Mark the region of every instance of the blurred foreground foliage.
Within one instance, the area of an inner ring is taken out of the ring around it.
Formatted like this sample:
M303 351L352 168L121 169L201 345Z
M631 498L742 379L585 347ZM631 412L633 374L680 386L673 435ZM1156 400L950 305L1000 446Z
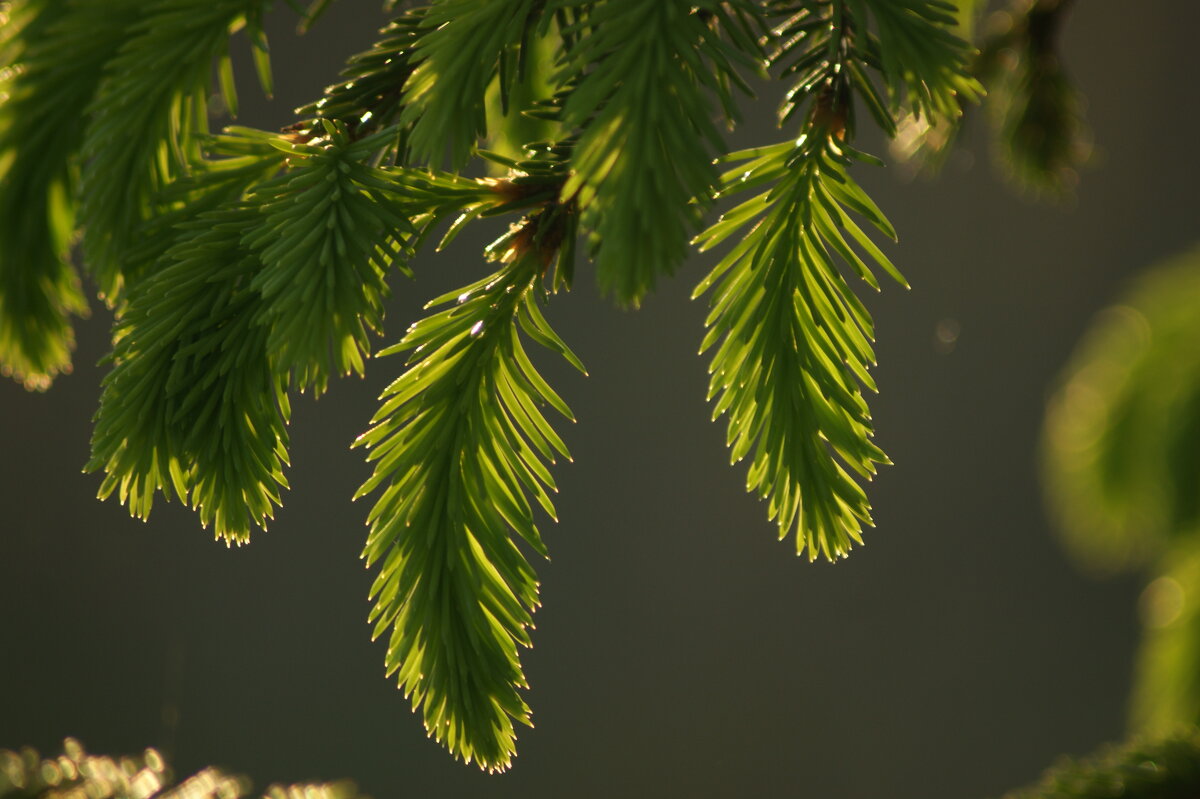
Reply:
M1048 770L1038 782L1028 787L1007 794L1004 799L1194 799L1200 795L1200 730L1185 728L1165 737L1152 739L1136 739L1124 745L1108 747L1089 757L1077 759L1065 759Z
M1200 312L1200 253L1198 248L1141 274L1121 299L1096 317L1066 369L1063 384L1049 404L1045 442L1047 488L1072 551L1088 563L1106 571L1153 564L1200 533Z
M162 754L149 748L140 756L113 757L88 753L78 740L66 739L61 755L43 758L34 749L26 748L19 751L0 750L0 799L242 799L253 795L249 779L209 767L177 783ZM353 783L342 781L331 783L308 783L269 786L261 796L265 799L360 799Z
M67 739L59 756L44 758L28 747L16 752L0 749L0 799L242 799L253 795L249 780L211 767L176 783L168 764L157 750L147 749L141 756L117 757L88 754L77 740ZM1200 729L1188 727L1159 738L1137 738L1123 745L1106 747L1091 756L1077 759L1065 758L1046 771L1036 784L1007 793L1002 799L1194 799L1200 795ZM268 786L262 799L367 799L349 780L329 783L306 783Z
M1065 371L1061 386L1048 405L1044 439L1044 478L1049 504L1057 516L1068 548L1086 567L1102 571L1142 568L1152 575L1141 601L1144 635L1131 711L1133 729L1161 734L1183 723L1200 724L1200 312L1200 248L1172 259L1140 276L1116 304L1098 314Z

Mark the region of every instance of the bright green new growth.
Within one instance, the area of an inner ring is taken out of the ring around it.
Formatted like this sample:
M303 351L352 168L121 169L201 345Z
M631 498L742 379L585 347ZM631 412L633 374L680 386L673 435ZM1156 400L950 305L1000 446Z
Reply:
M155 491L173 491L197 510L205 527L212 523L217 536L240 544L248 540L252 526L264 527L280 500L278 486L285 486L288 404L285 382L276 375L267 349L268 329L255 323L264 303L250 283L261 266L241 241L257 220L252 206L235 206L204 214L181 230L181 240L165 255L166 264L131 290L128 307L114 330L114 369L105 380L88 469L106 471L100 491L102 499L115 491L134 515L144 518L149 514Z
M426 307L449 306L413 325L400 342L379 354L410 353L405 373L386 389L372 428L354 443L369 448L374 471L355 498L384 488L368 517L371 528L363 555L368 565L383 564L372 588L374 638L388 632L387 668L424 716L427 732L467 761L475 760L489 770L507 769L515 752L514 721L530 724L530 711L517 689L528 687L520 665L518 647L531 645L528 631L538 600L536 577L513 534L543 556L547 552L535 522L530 495L549 517L557 519L548 491L558 490L546 465L569 451L538 408L545 403L573 421L569 408L538 373L524 350L520 332L558 354L583 372L583 366L546 321L538 305L546 298L543 280L557 287L569 279L571 250L561 245L575 237L573 209L553 204L531 214L488 248L488 257L504 264L496 274L431 301ZM550 151L541 160L512 165L525 174L512 187L519 194L556 196L563 166Z
M329 374L364 373L364 359L370 355L369 331L377 334L382 331L383 302L387 294L386 273L393 261L405 258L404 241L416 233L401 207L401 184L380 169L364 163L380 143L391 137L388 131L352 143L344 128L325 120L322 137L288 147L289 171L254 190L262 220L244 242L261 260L261 268L252 277L250 287L263 298L258 323L270 331L267 344L281 369L293 371L298 388L312 387L318 394L326 390Z
M529 710L517 689L527 687L518 659L518 646L530 646L531 612L538 606L536 577L509 530L543 556L547 552L534 520L530 494L549 517L556 518L548 490L557 490L546 464L569 451L538 409L545 402L573 421L569 408L538 374L524 350L518 328L583 368L545 321L538 307L543 260L538 250L523 250L526 231L518 229L511 246L498 251L511 262L488 278L429 304L451 306L413 325L400 343L379 353L412 352L407 371L386 390L374 426L355 443L369 448L375 474L359 489L358 497L388 483L369 515L371 529L364 555L369 565L383 563L372 589L375 637L391 629L386 664L416 708L422 707L427 731L469 762L474 759L489 770L506 769L515 753L514 720L530 725Z
M0 369L31 387L45 388L56 374L69 369L73 337L70 316L85 314L88 308L68 256L75 231L76 177L70 161L82 140L81 110L95 93L103 65L112 58L128 25L134 20L136 3L122 0L103 5L32 0L15 7L0 5L0 64L20 64L20 70L0 65L0 224L0 348ZM26 213L29 208L44 208L46 213ZM72 59L62 59L62 52L72 52Z
M742 238L696 289L695 296L713 290L702 353L720 342L712 359L709 399L717 399L712 416L728 415L727 441L733 462L751 456L746 489L769 501L769 517L777 522L781 539L795 529L797 554L833 559L846 556L872 518L865 492L843 466L867 480L888 457L870 440L874 430L859 385L876 390L867 370L874 364L871 318L836 267L835 256L875 289L880 288L870 268L846 237L902 286L906 280L852 218L856 214L889 238L897 237L889 222L845 170L856 160L875 161L846 145L854 130L851 96L855 91L888 131L894 130L889 108L899 108L904 92L914 114L956 114L955 92L973 96L977 88L965 71L957 41L938 25L954 21L929 2L874 6L881 42L867 35L866 4L778 3L787 15L772 61L797 81L780 114L783 121L806 111L797 140L727 156L724 161L745 163L721 176L722 194L761 191L726 213L696 241L704 251L748 227ZM879 64L889 102L868 75ZM883 59L876 58L883 41L896 42Z
M712 156L724 148L710 108L709 92L715 92L727 110L733 108L728 83L740 81L735 64L754 65L754 58L721 38L691 2L675 0L647 3L640 0L603 0L590 9L578 29L580 43L563 62L560 79L583 75L567 97L562 122L582 131L573 156L573 173L563 188L564 198L574 198L582 208L584 224L595 230L592 250L600 286L624 303L636 304L654 287L657 276L672 273L685 257L687 240L697 229L710 199L715 178ZM712 9L722 4L705 2L700 8ZM748 3L730 3L744 12Z
M222 75L229 75L228 34L247 24L259 49L266 49L257 23L270 0L161 0L141 4L137 21L119 34L125 37L119 50L107 63L90 108L92 115L82 144L81 213L83 260L94 276L101 295L115 304L123 287L123 260L141 223L154 213L153 204L159 191L177 177L188 173L188 164L199 159L197 133L207 132L207 99L214 60L219 58ZM228 104L236 109L231 76L223 79ZM269 72L259 76L269 92Z
M489 85L499 75L501 93L506 96L520 72L527 68L524 58L529 37L536 35L542 4L531 0L435 0L421 16L422 35L416 40L411 59L418 64L404 86L402 122L412 126L411 147L416 159L439 166L447 154L455 170L465 166L477 141L488 135L484 98Z
M372 49L351 60L340 82L280 134L236 128L210 136L205 101L217 83L230 110L236 107L227 36L241 26L249 32L264 89L271 83L260 23L266 0L151 0L144 2L13 0L0 8L13 21L1 38L0 209L46 208L23 227L0 214L0 365L33 386L68 367L69 315L84 310L68 254L81 226L83 262L118 318L87 470L103 473L100 491L145 518L157 492L190 505L221 540L243 544L283 500L291 390L325 391L331 375L364 372L394 272L408 274L411 257L435 234L445 243L481 216L508 216L510 229L485 253L499 271L451 296L384 353L408 352L407 370L386 390L370 430L358 438L375 470L357 494L376 493L364 558L378 573L372 589L374 635L387 638L386 668L423 715L427 731L458 757L498 771L512 762L516 723L530 723L519 649L528 646L539 584L526 553L545 554L537 517L554 517L550 464L568 451L541 409L573 417L524 351L529 339L582 367L542 314L541 305L572 282L577 239L586 240L603 291L634 305L680 265L711 204L743 191L755 192L695 239L702 250L733 242L701 287L713 303L702 348L711 351L714 416L726 415L732 459L750 458L748 488L769 501L768 513L802 553L836 560L858 542L871 514L861 485L887 457L876 445L862 388L872 389L871 319L841 272L846 268L876 288L875 268L904 281L864 229L896 237L885 217L852 178L851 166L871 159L852 148L856 102L890 136L902 115L953 125L961 104L977 97L966 45L952 35L955 7L925 0L702 0L440 0L401 12ZM792 84L781 120L795 129L789 142L726 155L719 127L736 123L734 89L770 71ZM481 180L433 169L447 159L457 171L477 156L507 173ZM78 63L55 54L90 31ZM549 131L548 141L509 141L517 130ZM477 148L498 140L515 159ZM534 126L512 122L518 99ZM328 3L316 0L306 23ZM54 92L77 101L61 108Z
M796 146L785 144L730 156L731 161L751 158L748 166L728 172L725 183L735 189L758 187L775 176L780 181L773 189L739 205L698 240L702 250L717 245L739 227L763 214L753 232L736 245L697 289L696 294L715 287L702 353L721 341L712 360L709 399L717 398L712 416L727 415L731 462L751 456L746 488L769 501L769 517L777 521L781 538L795 529L797 553L834 559L846 555L854 543L861 543L861 525L870 523L869 504L861 487L841 466L847 465L861 478L870 478L887 456L871 442L870 416L858 386L875 387L866 369L874 363L871 319L834 264L832 254L837 253L874 287L879 287L869 269L845 241L843 229L901 284L903 279L845 211L856 208L885 235L895 235L883 217L834 159L844 155L834 148L788 170Z

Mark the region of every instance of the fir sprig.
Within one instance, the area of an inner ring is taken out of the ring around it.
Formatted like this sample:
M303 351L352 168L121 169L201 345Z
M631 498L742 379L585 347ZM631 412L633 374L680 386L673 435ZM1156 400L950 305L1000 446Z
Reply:
M421 25L426 31L415 46L418 65L405 85L402 121L412 125L411 148L416 159L438 166L447 158L455 169L464 166L476 142L488 135L484 99L489 84L498 76L501 95L506 97L516 79L529 67L526 58L530 37L539 34L539 21L544 0L434 0L423 15Z
M141 4L139 17L115 56L108 61L90 110L92 114L83 142L82 209L84 259L108 302L116 302L123 285L122 263L140 225L153 211L153 203L160 189L187 171L188 164L199 159L199 142L194 134L207 132L207 98L215 61L220 61L227 97L231 86L227 53L229 35L235 29L248 25L257 50L266 51L259 21L270 0L157 0ZM259 69L264 86L269 86L268 72ZM262 56L255 63L266 64Z
M391 126L396 130L393 157L402 161L407 154L407 138L412 125L397 125L399 117L404 108L401 89L413 73L415 44L419 41L423 16L419 10L409 10L397 17L380 32L380 38L369 50L351 57L341 75L342 81L326 89L321 100L299 108L296 113L306 120L293 128L312 136L322 136L320 119L338 121L345 125L350 135L357 139Z
M733 189L771 188L739 205L697 240L702 251L715 246L746 224L753 230L727 254L697 288L696 295L713 290L702 353L720 342L712 358L709 398L716 400L712 416L728 415L728 442L733 463L750 456L747 489L770 501L769 515L779 526L780 537L794 533L797 553L834 559L846 555L870 519L867 497L845 467L860 478L870 478L887 456L870 440L874 430L859 384L875 389L867 370L873 364L873 328L869 315L838 270L837 258L878 289L867 260L906 286L901 276L850 215L859 214L881 233L895 237L889 222L846 173L849 151L826 141L798 151L791 142L729 156L730 162L745 162L724 176ZM866 253L866 261L857 254L850 241Z
M375 636L388 634L387 668L424 716L426 730L459 757L489 770L506 770L515 752L514 722L530 724L530 712L518 689L528 687L519 661L519 647L530 646L531 614L538 604L536 577L515 539L519 538L543 556L546 551L534 519L530 496L553 519L554 480L545 464L569 453L538 407L545 403L572 420L568 407L540 376L526 354L519 330L583 368L541 314L539 283L555 246L553 210L530 217L491 251L505 265L493 275L429 303L447 307L413 325L401 342L380 354L411 352L407 371L386 390L373 427L355 443L369 448L375 471L356 496L384 488L369 515L371 529L363 556L369 565L382 564L372 589Z
M896 134L896 117L906 113L932 121L958 118L963 104L977 99L982 89L971 75L969 47L952 33L956 21L946 3L910 0L895 3L885 0L784 0L770 4L774 13L785 16L775 31L775 47L770 60L792 86L780 114L781 123L800 118L826 92L856 95L873 120L889 137ZM840 103L848 138L856 133L853 104ZM872 19L879 34L871 32Z
M873 430L861 387L876 390L868 370L874 363L871 317L839 271L839 261L874 288L880 287L871 269L880 268L903 286L908 284L854 217L893 240L896 231L846 170L856 161L878 162L849 146L855 131L853 95L857 94L887 134L895 133L894 116L903 105L934 118L958 113L957 93L977 90L966 72L966 46L941 27L953 23L934 3L917 1L900 3L835 1L774 3L772 8L786 17L777 29L772 62L794 84L780 111L781 122L800 116L802 134L794 141L732 154L723 160L742 164L721 176L722 195L759 191L729 211L695 241L705 251L743 230L743 237L696 288L695 297L712 290L702 353L714 347L709 393L714 419L726 414L731 461L750 457L746 489L768 501L768 516L778 524L780 539L793 533L797 553L834 559L847 555L871 520L869 502L857 479L870 479L888 457L871 441ZM872 34L868 10L874 14L879 38Z
M940 0L858 0L849 4L858 20L865 20L868 7L876 29L876 35L866 39L869 44L868 63L876 64L891 98L893 116L905 110L928 120L955 119L961 114L962 104L977 101L983 90L971 71L971 50L956 34L957 18L955 4Z
M280 376L268 349L269 329L256 323L264 301L250 283L261 270L260 261L242 241L260 217L257 207L240 203L204 214L185 226L182 240L170 249L155 272L135 286L114 334L113 370L105 379L87 470L104 472L100 498L116 493L134 516L147 518L156 492L173 493L199 513L203 526L213 525L214 536L229 543L245 543L253 526L264 527L280 500L279 489L287 485L282 471L288 462L286 423L290 414L286 380Z
M283 369L294 371L298 388L324 392L331 374L362 373L370 350L369 333L381 331L387 269L395 260L404 269L406 239L415 233L396 194L403 185L381 170L364 163L379 144L393 138L389 129L355 142L342 124L323 120L323 136L303 143L276 142L287 150L292 169L254 191L262 216L257 229L247 234L246 243L256 252L264 267L253 277L253 288L264 297L259 322L269 330L269 345Z
M730 85L743 85L737 68L754 68L753 59L720 36L697 11L720 5L672 0L650 3L637 0L604 0L594 3L569 3L589 7L578 31L579 41L562 67L561 83L568 76L583 76L567 97L561 117L566 128L580 131L572 162L573 173L563 187L563 197L575 200L583 211L583 225L594 233L591 248L601 288L623 303L637 304L654 286L658 277L672 273L685 258L688 239L698 229L717 177L712 157L723 150L722 136L713 121L713 93L728 109L732 104Z
M841 271L853 271L875 288L877 269L904 281L871 237L895 232L848 171L866 157L853 148L857 104L890 136L900 113L944 120L977 93L946 4L929 0L438 0L404 12L282 136L238 128L210 137L205 102L214 82L237 108L227 37L241 25L249 30L264 89L271 83L260 19L268 0L155 0L125 9L138 18L87 45L81 66L33 57L54 47L51 7L74 36L102 0L21 0L21 34L0 40L0 52L29 66L0 86L19 89L0 109L0 209L45 202L55 214L30 226L29 240L0 218L0 312L0 359L39 379L64 366L65 316L78 308L65 253L77 228L70 205L80 193L84 260L119 316L88 469L104 472L101 496L116 495L143 518L159 491L188 503L226 542L242 542L270 518L286 484L288 388L326 390L331 375L362 371L382 322L388 280L437 231L445 244L482 216L521 215L487 254L501 265L493 275L431 303L438 308L385 353L408 352L407 369L388 389L370 430L358 439L375 468L358 495L377 491L364 558L379 571L372 589L374 634L388 636L387 668L424 716L427 730L459 757L499 771L512 761L516 724L529 722L519 650L528 643L538 584L524 548L545 554L534 507L553 519L551 462L568 452L542 411L546 404L570 419L570 411L533 367L524 346L531 339L583 368L543 318L540 302L572 281L576 239L584 233L602 290L633 305L679 265L715 196L754 192L696 240L704 250L741 236L699 288L712 294L704 350L713 352L711 391L715 415L727 415L732 458L750 458L749 488L770 501L769 515L809 558L845 556L871 518L861 485L887 457L875 445L863 390L872 390L872 322ZM798 127L794 140L725 156L720 124L737 122L736 93L769 67L792 86L781 119ZM61 79L79 102L64 111L40 95ZM472 156L507 174L484 180L457 174ZM13 241L29 247L36 269L5 259ZM17 133L50 153L40 172ZM43 133L41 127L83 121L86 133ZM317 18L328 0L314 0L305 19ZM504 154L476 149L486 137Z
M46 388L55 375L69 369L74 340L70 317L87 313L87 305L68 253L75 237L76 180L73 159L82 141L83 111L96 91L102 67L120 47L125 28L135 20L141 3L121 0L101 4L84 2L66 3L27 0L0 8L0 53L6 60L0 68L0 243L0 372L11 375L32 388ZM44 213L31 213L29 209L44 209Z

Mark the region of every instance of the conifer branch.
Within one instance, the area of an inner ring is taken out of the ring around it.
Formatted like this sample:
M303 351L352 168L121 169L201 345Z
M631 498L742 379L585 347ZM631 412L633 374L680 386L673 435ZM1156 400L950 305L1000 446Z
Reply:
M464 166L476 142L488 135L484 99L489 84L499 75L501 96L506 98L515 80L530 66L525 58L531 36L543 34L539 22L545 0L434 0L422 16L423 32L416 43L415 60L419 63L404 86L404 110L400 121L412 126L411 147L416 159L438 167L447 158L455 170Z
M554 518L552 462L568 451L541 408L572 414L528 360L526 338L583 367L543 318L538 302L572 282L575 239L583 225L601 288L634 305L679 264L715 195L755 192L695 240L705 250L740 237L696 291L712 293L703 351L713 351L711 390L715 416L726 415L732 459L750 458L748 488L770 501L769 515L808 557L844 557L871 519L861 485L887 458L875 444L863 388L872 390L872 321L841 272L847 267L877 289L876 270L904 281L868 233L896 234L848 172L852 163L873 160L853 148L856 100L889 136L899 113L946 120L979 91L965 70L965 46L950 33L950 6L933 0L439 0L401 14L283 136L238 128L208 136L205 107L214 65L228 107L237 108L227 36L241 24L249 28L264 89L271 81L259 19L268 0L115 0L133 18L88 44L81 66L34 58L106 5L97 0L21 0L21 37L0 39L0 54L16 53L30 67L0 87L29 87L0 108L0 209L47 199L63 221L34 225L28 242L0 217L0 241L28 244L37 269L12 268L0 246L0 312L15 308L25 332L12 333L0 314L0 360L36 380L65 367L65 316L80 309L65 254L76 227L69 198L80 192L84 258L119 317L87 469L104 473L100 491L145 518L158 491L189 504L224 541L242 543L270 518L285 486L290 386L324 392L331 374L361 373L382 320L388 276L450 219L443 245L478 218L516 213L522 218L486 252L499 270L463 290L433 300L434 311L382 354L408 352L407 369L387 390L371 428L358 439L375 468L357 495L377 492L363 558L379 570L372 588L374 634L389 636L386 663L434 736L460 758L502 771L515 753L515 725L530 722L519 648L529 645L538 584L523 547L545 554L533 506ZM712 160L725 151L717 121L736 122L735 92L767 64L793 85L781 118L800 127L795 140L725 156L722 176ZM49 134L43 171L24 153L18 112L29 112L36 128L78 122L86 105L86 133ZM552 133L553 143L507 142L505 154L475 149L487 135L540 128L510 123L519 111ZM504 178L473 179L408 164L462 166L474 155L508 170ZM41 94L66 81L79 103L62 112ZM304 19L314 20L329 3L314 0ZM61 33L40 10L63 12ZM43 355L22 334L47 340ZM82 164L81 188L69 176ZM501 113L484 103L491 90Z
M702 353L714 347L709 393L714 417L728 416L727 440L734 463L750 456L746 489L769 501L768 516L778 524L780 539L794 533L797 554L834 559L846 556L871 521L869 503L856 478L869 480L888 457L871 441L874 432L860 387L875 390L867 369L874 364L872 321L838 269L838 260L877 290L872 268L881 268L903 286L908 284L853 217L863 218L878 232L895 239L890 223L846 171L854 161L879 162L853 149L855 92L887 134L895 131L894 115L903 103L928 116L958 113L957 92L976 89L965 71L965 45L937 26L953 22L929 2L834 2L780 2L771 6L787 17L777 29L772 62L795 83L779 114L784 122L803 113L802 134L794 141L732 154L724 160L743 164L722 176L722 193L762 192L732 208L695 241L703 251L712 248L739 231L747 231L694 292L713 291ZM879 40L870 31L867 8L875 14ZM871 72L880 73L881 90Z
M104 471L100 498L116 493L133 515L144 519L149 515L155 491L174 494L199 513L203 526L213 525L214 535L228 543L245 543L253 526L264 527L280 500L279 488L287 485L282 469L288 464L286 423L290 414L286 380L280 377L268 349L269 329L255 323L264 301L250 283L261 269L259 260L242 241L260 217L257 207L239 203L204 214L185 226L182 239L170 249L154 273L134 286L114 333L113 371L105 378L87 471Z
M695 292L714 291L702 353L720 342L712 359L709 399L716 399L713 416L728 415L728 442L733 463L750 456L747 489L770 501L769 517L778 523L781 539L794 531L797 553L836 559L861 540L861 525L871 523L866 495L844 467L861 478L870 478L887 458L870 440L873 432L859 383L875 390L867 369L874 364L872 321L836 267L836 255L874 287L879 287L866 262L848 243L846 234L878 265L903 284L903 279L852 219L849 210L861 214L884 235L895 235L888 222L846 174L847 151L822 141L797 154L790 143L731 156L730 160L750 160L725 176L730 186L742 179L749 188L778 176L771 190L741 204L697 240L702 250L715 246L741 226L754 223L752 231L715 268Z
M76 188L73 161L82 139L83 110L94 96L103 64L118 50L126 27L135 20L140 3L124 0L107 3L65 3L25 0L0 6L0 57L0 106L0 276L0 372L13 376L31 388L46 388L56 374L69 370L74 338L70 318L88 313L78 276L68 257L75 235Z
M174 178L187 173L189 163L200 158L196 134L207 132L207 97L214 63L220 58L224 74L229 68L225 56L231 31L247 25L258 50L266 48L259 20L270 0L156 0L140 4L140 16L113 59L108 61L90 111L92 115L83 143L82 212L84 259L108 302L116 303L123 286L122 262L140 224L150 215L157 193Z
M408 152L408 137L412 125L398 125L399 117L404 108L401 90L412 74L414 67L414 49L421 32L422 11L409 9L380 31L380 38L371 49L351 57L341 75L342 81L326 89L321 100L297 109L297 114L305 120L292 127L295 132L310 136L322 136L320 118L341 122L354 140L390 127L398 131L390 153L397 162L404 162Z
M402 266L407 257L404 241L416 232L401 208L397 192L402 185L391 176L364 163L375 148L393 137L387 130L353 143L344 125L323 121L323 137L289 145L278 143L287 149L292 169L255 190L254 200L261 205L262 220L257 229L247 234L246 244L256 252L264 267L253 277L252 288L263 296L263 305L257 322L270 330L269 345L281 369L294 371L296 386L324 393L330 374L364 373L364 360L370 353L368 334L382 329L383 301L387 294L386 269L398 259Z
M722 137L714 123L711 92L728 108L733 105L729 85L743 85L736 68L755 66L751 58L720 37L696 10L716 8L722 4L664 0L650 4L636 0L601 0L592 4L560 0L559 7L587 8L576 34L580 39L561 68L560 85L576 79L562 110L564 127L580 131L572 160L573 173L563 188L563 197L579 203L585 227L593 232L591 249L601 288L621 302L637 305L660 276L672 273L686 256L688 238L696 231L711 197L716 175L711 159L723 149Z
M458 757L492 771L507 769L515 752L514 722L530 724L530 711L518 690L528 687L519 662L519 647L530 647L531 614L538 605L536 577L513 534L544 556L546 551L534 519L530 494L549 517L556 518L549 491L557 490L546 464L569 453L538 407L545 402L571 420L569 408L539 375L526 354L519 331L558 352L582 370L581 364L552 330L539 310L539 282L555 260L569 218L555 205L530 216L489 250L503 265L498 272L462 290L435 299L429 306L450 305L412 326L401 342L380 354L411 352L407 371L386 390L372 428L355 443L369 448L375 471L356 496L383 489L368 517L371 529L363 556L369 565L382 564L372 589L375 637L388 633L387 668L423 715L426 730Z
M891 98L893 114L907 110L918 117L930 120L955 119L961 115L963 104L977 101L983 89L970 71L970 47L956 35L958 21L954 4L938 0L855 0L849 4L858 20L866 21L868 7L876 29L876 35L865 38L867 63L878 65L878 70Z

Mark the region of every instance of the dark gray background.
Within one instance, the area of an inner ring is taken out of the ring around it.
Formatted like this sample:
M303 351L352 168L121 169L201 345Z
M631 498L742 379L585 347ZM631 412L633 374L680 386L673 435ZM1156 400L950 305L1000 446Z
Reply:
M429 740L382 669L383 645L369 643L367 590L371 579L359 560L367 505L348 501L367 468L347 444L364 429L378 392L401 368L396 358L373 363L367 380L341 380L323 400L295 402L292 489L271 529L237 551L218 546L178 504L161 506L147 525L130 519L119 504L94 500L99 478L82 474L109 318L101 308L80 328L76 371L43 396L0 383L0 747L29 743L50 752L66 734L113 754L162 746L184 774L211 762L269 781L353 777L375 797L659 796L985 797L1030 780L1060 753L1082 753L1122 735L1137 627L1138 577L1099 581L1080 575L1063 556L1043 515L1036 473L1036 444L1046 393L1088 320L1136 270L1188 247L1196 236L1197 5L1163 0L1138 4L1080 3L1063 40L1070 69L1091 99L1089 114L1101 151L1072 208L1035 205L1017 197L995 178L978 124L939 180L906 182L897 169L860 169L859 177L902 233L891 253L915 288L868 298L878 326L877 439L896 462L871 487L878 526L850 559L835 566L798 560L765 520L765 506L743 492L744 473L727 465L722 426L707 421L705 361L696 356L705 306L686 298L710 261L696 257L637 312L619 311L598 297L583 264L574 293L556 299L548 315L592 371L586 380L543 357L548 375L580 419L564 433L576 462L559 468L561 524L544 528L554 562L540 565L544 604L526 663L537 728L523 732L514 770L494 778L455 763ZM272 26L278 97L268 107L244 108L244 123L272 128L290 122L290 109L317 94L346 55L367 46L381 17L374 1L342 0L310 36L294 38L288 11ZM416 283L396 278L387 341L397 338L426 299L482 273L478 239L418 260ZM771 141L770 106L759 104L738 143ZM953 353L938 353L934 327L948 317L962 327Z

